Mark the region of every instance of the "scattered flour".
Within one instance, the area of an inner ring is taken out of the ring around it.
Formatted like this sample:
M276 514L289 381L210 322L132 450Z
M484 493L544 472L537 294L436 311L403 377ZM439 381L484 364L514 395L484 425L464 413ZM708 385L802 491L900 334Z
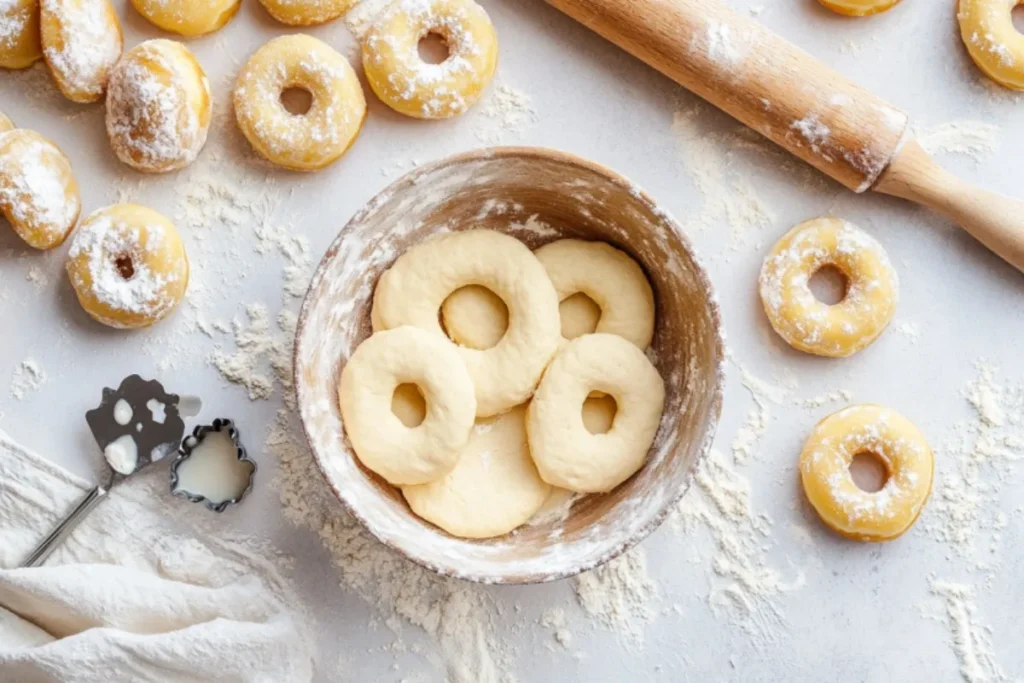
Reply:
M979 622L974 587L966 584L949 582L930 577L929 582L930 592L944 602L944 611L934 618L945 623L949 629L954 652L960 664L960 672L963 680L969 683L998 683L1010 680L1001 668L994 653L990 629Z
M251 400L266 400L273 395L276 381L285 391L286 398L291 396L291 349L295 333L296 317L291 311L282 311L277 318L277 330L272 329L268 309L263 304L252 304L246 307L248 327L236 318L232 324L236 349L233 354L217 348L210 357L210 362L221 374L225 380L244 386Z
M476 122L472 130L477 139L488 145L497 144L512 138L521 139L525 132L537 122L537 112L531 107L531 99L529 95L506 84L500 84L495 87L484 102L478 106L475 113Z
M655 585L648 576L646 555L641 547L635 547L619 557L596 569L577 576L573 580L578 602L586 614L595 619L605 627L621 635L626 646L635 651L643 648L646 627L653 617L650 603L656 594Z
M32 264L26 274L25 279L32 284L33 284L37 291L40 291L46 288L49 283L49 277L43 268L37 264Z
M24 400L27 395L39 389L46 381L47 375L37 361L31 358L26 358L14 370L10 386L10 395L17 400Z
M843 403L848 404L853 400L853 396L852 392L846 389L840 389L804 399L795 399L795 402L798 406L809 409L815 409L827 405L837 403Z
M757 445L767 430L771 417L770 404L782 405L790 392L791 388L773 385L757 378L730 356L730 360L740 369L742 383L754 402L753 408L749 411L743 424L737 432L731 444L734 460L739 464L745 464L754 453Z
M542 626L551 630L553 643L547 644L548 649L554 650L556 644L565 650L572 645L573 639L573 635L568 626L568 620L566 612L564 608L555 606L548 609L541 616L538 623Z
M919 339L921 334L919 325L914 322L903 322L893 327L895 331L907 338L910 343L915 344Z
M979 163L989 157L998 147L1000 129L995 125L978 121L963 120L965 121L951 121L915 130L915 134L922 147L930 154L953 154L966 156Z

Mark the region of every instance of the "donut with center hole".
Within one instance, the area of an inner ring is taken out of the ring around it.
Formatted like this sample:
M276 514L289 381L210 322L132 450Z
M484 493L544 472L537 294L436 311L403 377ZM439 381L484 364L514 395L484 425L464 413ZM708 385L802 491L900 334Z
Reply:
M344 155L358 137L367 114L366 100L354 70L344 57L323 42L306 35L298 34L272 39L253 54L240 73L234 91L234 104L239 127L257 152L273 163L293 170L316 171L333 163ZM303 114L293 114L286 109L281 100L282 93L289 88L300 88L311 94L311 108Z
M764 309L773 328L789 344L800 351L828 357L846 357L870 345L886 328L894 316L898 299L898 277L883 247L868 234L846 221L832 217L820 217L798 224L776 243L763 263L759 280L759 289ZM809 287L810 280L817 271L826 266L836 267L847 280L844 298L833 306L818 300Z
M465 364L453 345L440 334L410 326L402 326L375 333L358 347L342 368L338 391L339 403L345 432L360 462L392 484L398 486L424 484L441 478L454 468L473 428L476 407L473 385ZM421 424L409 428L391 409L397 387L404 384L414 384L422 393L427 407Z
M989 78L1006 87L1017 90L1024 90L1024 36L1013 23L1013 12L1016 7L1024 4L1024 0L959 0L957 16L963 41L973 61Z
M415 118L440 119L452 117L465 112L477 102L492 79L496 68L498 51L496 31L485 10L472 0L395 0L377 19L362 39L362 57L365 73L372 89L384 103L399 113ZM420 40L431 34L439 35L448 48L448 57L439 64L426 63L419 53Z
M85 219L76 234L69 252L66 269L81 306L92 318L108 326L120 329L133 329L147 327L167 317L185 296L189 278L189 262L180 236L172 222L152 209L134 204L118 204L95 211Z
M909 420L892 410L876 405L860 405L845 408L827 417L816 425L801 454L799 463L801 480L806 496L821 518L830 528L851 539L865 541L884 541L894 539L908 530L919 516L931 492L934 469L933 453L924 436ZM882 489L874 493L861 490L854 481L849 470L854 457L861 453L872 454L884 464L888 477Z

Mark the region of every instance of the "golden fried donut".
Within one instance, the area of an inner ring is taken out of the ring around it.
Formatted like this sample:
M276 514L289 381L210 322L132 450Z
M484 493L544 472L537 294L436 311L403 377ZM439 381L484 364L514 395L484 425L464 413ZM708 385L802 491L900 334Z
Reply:
M0 111L0 134L15 129L15 126L12 120Z
M464 362L451 343L440 334L410 326L404 326L376 333L359 345L342 370L339 385L339 403L345 432L360 462L393 485L411 485L427 483L441 478L455 467L462 449L469 439L476 409L473 384ZM408 428L391 409L396 388L403 384L415 384L426 398L426 414L419 426Z
M306 35L299 34L274 38L254 53L240 73L234 91L234 104L239 127L257 152L271 162L293 170L310 171L321 169L333 163L346 153L358 136L366 117L366 103L358 78L348 61L325 43ZM299 115L290 113L281 102L282 92L290 88L304 89L312 94L312 105L307 113Z
M642 467L659 426L665 399L664 383L657 370L637 346L614 334L597 333L582 336L565 344L548 367L528 408L527 427L530 449L542 479L552 485L583 493L607 492L619 485ZM594 390L610 395L618 407L607 433L593 434L584 424L581 407Z
M900 0L819 0L820 4L833 11L842 15L859 17L877 14L885 11L891 8L900 2Z
M870 345L885 329L894 315L898 297L898 277L881 245L869 235L850 223L834 217L822 217L809 220L794 227L775 244L763 264L759 281L760 294L764 308L773 327L784 340L796 349L821 356L838 357L848 356ZM841 301L831 306L818 301L809 288L809 279L824 266L834 266L847 278L846 294Z
M272 17L281 23L298 26L307 26L325 23L333 20L344 14L355 4L355 0L260 0L261 4Z
M0 0L0 68L9 69L21 69L30 66L43 57L40 30L40 19L39 0Z
M132 204L117 204L94 212L84 220L72 243L66 267L72 285L83 309L97 321L114 328L130 329L147 327L168 316L185 295L189 278L189 264L184 245L173 223L152 209Z
M197 37L219 30L233 18L241 6L241 0L130 0L140 15L156 26L164 30L187 37Z
M496 414L528 400L560 342L557 299L554 289L541 264L525 245L515 238L490 230L471 230L440 235L408 250L380 277L375 290L371 318L375 330L389 329L403 325L412 325L444 335L438 316L443 302L455 290L474 283L484 286L503 298L510 311L510 325L501 340L491 348L480 350L455 346L467 365L475 387L477 416L485 417Z
M202 68L191 52L181 44L170 40L158 39L144 42L129 50L110 73L106 103L106 128L113 150L121 161L137 170L150 173L168 172L185 167L195 159L205 144L211 119L211 98L209 82Z
M553 488L539 477L529 451L525 427L525 405L520 405L500 415L480 421L472 431L469 441L462 449L454 469L436 481L420 485L403 487L402 492L411 509L418 515L455 536L465 538L489 538L506 534L528 521L543 506Z
M915 523L929 496L933 481L934 461L933 454L925 438L911 422L894 411L875 405L860 405L845 408L829 416L816 425L800 456L801 479L806 496L823 521L835 531L851 539L865 541L884 541L899 537ZM873 493L860 489L852 478L849 469L854 456L861 453L871 453L884 464L889 476L882 489Z
M447 118L463 113L475 104L493 77L497 61L497 35L486 11L472 0L396 0L377 18L362 40L363 69L373 90L384 103L396 111L411 117L431 119ZM418 50L420 40L429 34L437 34L445 40L450 54L441 64L429 64L422 59Z
M959 0L957 15L963 40L972 59L981 70L993 80L1008 88L1024 91L1024 36L1013 23L1012 12L1019 5L1024 4L1024 0Z
M123 39L120 23L110 0L40 0L41 18L41 35L44 57L61 92L71 101L85 103L98 101L105 93L111 69L121 56Z
M22 129L0 133L0 211L21 238L31 246L38 249L49 249L61 245L74 228L81 209L79 188L68 159L54 143L36 132Z

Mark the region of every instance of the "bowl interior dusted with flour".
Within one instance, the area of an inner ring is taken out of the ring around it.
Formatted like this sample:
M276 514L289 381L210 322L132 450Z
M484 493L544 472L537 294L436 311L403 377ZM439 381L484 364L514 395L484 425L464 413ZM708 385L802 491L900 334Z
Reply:
M419 169L398 180L353 217L328 250L315 275L301 312L295 348L296 382L301 419L316 462L334 493L376 538L420 564L445 575L489 583L531 583L566 577L599 566L641 540L669 514L686 490L698 461L710 447L721 409L723 352L718 308L708 279L677 223L632 183L607 169L565 153L533 148L496 148L458 155ZM439 233L485 227L512 235L533 248L566 237L607 242L630 254L644 269L654 291L656 303L655 333L649 355L665 381L666 403L657 435L642 470L609 493L579 497L565 515L548 515L501 537L479 541L456 538L414 515L398 490L360 465L344 435L337 394L340 371L356 347L371 334L370 313L375 282L403 251Z

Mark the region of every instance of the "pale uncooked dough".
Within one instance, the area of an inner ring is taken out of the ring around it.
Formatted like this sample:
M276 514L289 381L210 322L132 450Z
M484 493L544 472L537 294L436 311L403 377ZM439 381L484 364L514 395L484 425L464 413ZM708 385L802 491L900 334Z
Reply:
M528 408L527 426L530 450L542 478L550 484L582 493L607 492L623 482L643 465L658 428L663 409L665 396L664 383L657 370L638 347L618 335L596 333L583 336L566 344L550 364ZM610 431L603 434L592 434L584 425L581 408L590 393L596 390L615 398L617 409Z
M394 485L420 484L438 479L453 469L473 427L476 406L472 379L456 347L441 334L409 326L404 326L376 333L357 347L342 371L339 386L339 401L345 430L359 461ZM426 398L426 416L416 428L408 428L392 410L396 388L407 383L416 385Z
M520 405L501 415L478 422L454 469L439 480L424 485L403 487L402 491L414 513L454 535L465 538L487 538L506 534L529 520L541 508L553 488L541 479L530 456L525 429L525 406Z
M439 318L442 303L455 291L468 285L481 285L499 295L509 308L509 328L493 348L482 350L460 347L444 338L462 357L475 386L477 415L483 417L494 415L528 400L560 342L560 326L557 296L544 268L530 250L515 238L489 230L473 230L442 235L409 249L380 277L375 291L371 319L375 330L385 330L404 325L412 325L445 336Z
M545 245L534 252L551 279L559 299L560 325L563 340L570 340L595 331L621 335L641 348L647 348L653 336L655 313L653 292L641 268L630 256L606 243L564 239ZM485 349L495 345L501 338L508 323L508 310L501 298L485 287L476 286L459 289L443 303L442 314L445 330L456 343L475 349Z

